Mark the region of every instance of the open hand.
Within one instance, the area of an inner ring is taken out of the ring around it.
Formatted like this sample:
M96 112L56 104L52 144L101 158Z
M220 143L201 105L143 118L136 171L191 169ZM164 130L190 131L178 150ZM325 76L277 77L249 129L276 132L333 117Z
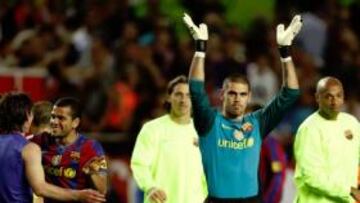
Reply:
M101 194L100 192L90 189L85 189L77 191L77 201L85 202L98 203L105 202L106 200L104 194Z
M189 28L190 32L191 33L194 40L204 40L204 41L208 40L208 32L207 25L203 23L202 23L198 26L195 25L192 19L188 14L184 13L183 20L187 27Z
M303 25L302 20L300 15L295 15L297 16L294 16L290 24L286 29L285 31L285 27L284 24L280 24L277 26L276 35L277 42L279 46L289 46L291 45L293 40L295 37L299 32L302 26Z

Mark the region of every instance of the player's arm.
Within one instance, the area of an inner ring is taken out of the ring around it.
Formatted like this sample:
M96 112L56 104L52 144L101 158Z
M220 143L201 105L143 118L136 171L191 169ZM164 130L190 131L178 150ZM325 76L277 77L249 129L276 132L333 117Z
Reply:
M157 150L159 148L159 144L157 134L160 131L155 126L145 123L137 137L135 146L132 154L130 167L133 173L134 178L140 189L144 191L146 199L149 199L153 202L158 202L163 203L166 199L166 193L163 188L159 188L156 183L153 177L152 168L154 168L154 161L158 153Z
M278 24L276 32L276 38L280 53L280 57L282 69L282 79L283 83L280 91L273 100L265 106L260 115L261 119L261 132L262 136L265 136L280 122L284 115L292 106L299 97L300 93L298 80L295 68L292 59L290 55L290 48L293 40L300 30L302 26L302 21L300 15L296 15L292 20L289 26L285 29L284 24Z
M83 147L83 149L81 153L81 156L85 157L86 162L85 163L82 169L84 173L88 175L90 178L94 187L100 192L103 194L107 194L108 178L108 171L107 162L104 151L102 147L99 142L95 141L92 141L88 143L90 143Z
M206 43L208 39L208 32L206 24L203 23L198 26L195 25L190 16L185 13L183 19L186 25L189 29L196 44L196 51L193 57L192 62L190 67L189 78L190 79L194 79L200 81L204 81L205 79L204 67L205 59Z
M108 177L105 175L96 174L92 174L91 177L92 180L95 187L100 193L105 194L107 193L107 187Z
M211 127L215 118L215 112L211 108L209 100L204 88L205 74L204 66L205 64L205 59L206 43L208 39L208 32L206 24L203 23L198 26L194 24L190 16L185 13L183 19L184 23L189 29L192 36L195 41L196 47L196 51L193 57L190 68L189 75L189 84L194 116L194 124L199 136L205 135Z
M357 188L353 187L351 189L351 196L358 202L360 202L360 189L359 191L360 185L360 164L358 167L358 186ZM356 131L359 132L360 132L360 123L358 121L354 121L356 122L356 128L357 126ZM359 161L360 159L360 155L359 153L358 156ZM360 143L358 143L358 144L360 148ZM360 153L360 149L359 152Z
M149 123L145 123L141 129L137 137L133 152L132 153L130 165L134 178L137 184L140 188L142 190L146 193L156 186L156 183L153 177L152 168L157 168L153 166L155 165L154 161L158 153L159 144L158 139L156 127L155 127Z
M22 157L24 161L27 179L34 192L36 195L58 200L63 201L76 201L99 202L105 202L104 195L103 195L96 191L88 189L84 190L78 190L66 189L58 187L49 183L45 182L45 177L43 168L41 164L41 152L40 147L33 143L29 143L22 149Z
M107 168L107 164L106 160L104 156L100 157L98 157L94 159L92 163L90 165L91 170L90 175L91 181L92 179L93 184L98 191L103 194L106 194L107 192L108 179L107 172L105 171Z
M302 20L300 15L296 15L292 20L289 26L285 29L284 25L280 23L277 27L276 33L277 45L278 43L281 58L280 58L282 66L282 76L283 86L286 87L293 89L299 89L299 85L294 65L291 57L289 51L290 47L292 44L292 42L295 37L299 32L302 26Z

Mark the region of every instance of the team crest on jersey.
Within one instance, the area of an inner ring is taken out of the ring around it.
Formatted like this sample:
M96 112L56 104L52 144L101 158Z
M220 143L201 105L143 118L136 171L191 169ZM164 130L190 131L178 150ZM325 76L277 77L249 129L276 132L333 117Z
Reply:
M193 141L193 145L197 147L199 146L199 142L198 138L195 138L194 136Z
M245 137L244 136L243 132L238 130L234 130L234 133L233 134L235 139L240 141L241 140Z
M350 131L352 130L345 130L344 134L345 136L348 140L352 140L353 136L352 132Z
M243 124L241 128L242 131L244 132L248 132L252 131L253 127L251 123L249 122L247 122Z
M279 161L274 161L272 162L271 163L271 168L274 173L277 173L282 171L283 170L282 163Z
M60 155L55 155L54 157L53 155L51 162L53 166L58 166L60 164L62 156Z

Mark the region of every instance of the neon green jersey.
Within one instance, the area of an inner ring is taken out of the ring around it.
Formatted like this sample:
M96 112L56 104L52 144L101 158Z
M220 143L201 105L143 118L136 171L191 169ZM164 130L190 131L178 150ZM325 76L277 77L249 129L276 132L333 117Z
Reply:
M198 143L198 138L192 122L184 125L178 124L171 120L169 114L161 117L144 124L138 136L132 156L131 161L131 167L135 179L140 188L146 192L152 187L156 187L165 191L167 198L166 203L198 203L203 202L207 195L205 175L204 175ZM144 202L149 202L147 197Z
M318 112L315 112L306 119L299 127L295 140L294 149L296 162L295 179L295 183L298 190L298 195L294 202L301 203L330 203L355 202L350 195L350 190L352 186L357 188L357 179L360 149L360 125L356 118L346 113L340 113L336 120L327 120L320 116Z

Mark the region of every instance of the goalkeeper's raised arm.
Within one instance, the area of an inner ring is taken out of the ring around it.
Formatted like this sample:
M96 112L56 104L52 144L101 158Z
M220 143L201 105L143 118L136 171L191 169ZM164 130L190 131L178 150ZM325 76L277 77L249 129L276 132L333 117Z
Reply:
M195 25L192 19L189 15L185 13L183 19L184 22L189 29L194 40L195 40L196 46L196 51L192 60L191 67L190 65L189 79L194 79L198 80L203 81L205 80L204 65L205 59L206 45L208 38L208 32L207 25L203 23L202 22L199 26Z
M292 59L290 55L290 47L292 44L292 42L295 37L299 32L302 26L302 20L300 15L296 15L292 20L288 27L285 30L285 26L282 24L277 25L276 36L277 44L279 48L280 54L280 58L282 66L282 76L283 86L293 89L299 89L299 85L296 73Z

